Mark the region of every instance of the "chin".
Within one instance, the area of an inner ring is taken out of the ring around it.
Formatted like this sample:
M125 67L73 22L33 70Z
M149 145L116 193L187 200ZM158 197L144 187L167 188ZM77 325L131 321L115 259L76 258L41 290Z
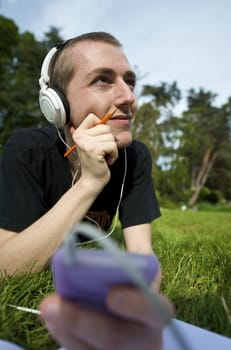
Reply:
M128 146L132 141L132 136L130 132L126 132L126 133L121 134L117 136L115 136L116 140L116 141L118 148L123 148Z

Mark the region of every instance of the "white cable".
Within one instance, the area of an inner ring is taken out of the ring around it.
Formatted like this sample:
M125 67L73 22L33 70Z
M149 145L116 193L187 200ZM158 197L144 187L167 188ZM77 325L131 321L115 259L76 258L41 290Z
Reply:
M150 301L153 306L155 311L157 310L165 323L169 323L172 317L168 310L166 306L161 300L158 294L153 291L152 292L141 274L134 267L131 263L117 246L114 241L109 238L105 239L102 233L90 224L82 222L83 223L74 225L67 235L64 241L64 259L67 264L72 264L76 259L76 240L80 234L83 234L95 241L99 241L104 249L111 253L124 270L127 272L132 279L135 286L141 290ZM190 350L190 347L187 343L182 334L174 324L172 321L169 325L170 329L175 337L182 350Z
M124 148L124 173L121 187L119 199L117 206L115 215L114 217L112 229L107 233L106 234L103 239L109 237L114 231L115 230L118 219L119 213L119 209L121 202L123 194L125 181L127 172L127 155L126 148ZM60 139L67 148L70 149L71 147L64 139L62 136L60 131L58 127L56 127L57 132ZM73 187L76 179L79 174L80 169L77 169L73 176L72 180L71 187ZM98 222L86 215L85 218L86 218L90 221L96 225L99 230L102 230ZM92 241L82 242L79 244L82 245L97 242L94 240L90 240ZM78 157L76 153L75 152L77 158Z
M122 183L121 187L119 200L117 205L116 212L114 219L113 225L111 231L104 236L106 238L110 236L114 231L116 226L119 214L119 208L122 200L124 188L127 172L127 152L125 147L124 150L124 173L122 181Z
M58 127L56 125L56 128L58 135L60 139L67 148L70 149L71 147L72 146L68 145L62 136L60 131Z
M107 238L112 235L112 234L114 231L115 230L118 219L119 213L119 208L122 200L124 188L127 172L127 155L126 148L124 148L124 171L120 193L119 200L117 206L116 211L113 222L113 225L110 231L105 234L100 240ZM88 216L85 216L85 218L86 218L97 226L97 227L102 233L102 229L98 223L98 222ZM91 241L81 242L77 245L86 245L86 244L98 242L98 240L89 240Z
M80 169L79 167L74 174L72 180L71 187L73 187L75 183L75 181L78 175L79 175Z
M60 139L67 148L70 149L71 147L64 139L62 136L60 131L58 127L56 127L57 132ZM76 179L79 174L80 169L78 168L74 174L72 180L71 187L73 187ZM74 154L75 154L78 159L77 153L76 155L76 151Z

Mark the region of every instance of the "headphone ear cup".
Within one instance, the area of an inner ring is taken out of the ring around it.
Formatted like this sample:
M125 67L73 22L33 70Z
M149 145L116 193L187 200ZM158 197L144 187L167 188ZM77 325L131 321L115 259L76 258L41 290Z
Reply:
M67 100L63 93L57 89L49 88L45 89L41 89L40 91L39 98L39 102L41 110L47 120L52 124L59 128L63 127L65 125L69 118L69 105Z

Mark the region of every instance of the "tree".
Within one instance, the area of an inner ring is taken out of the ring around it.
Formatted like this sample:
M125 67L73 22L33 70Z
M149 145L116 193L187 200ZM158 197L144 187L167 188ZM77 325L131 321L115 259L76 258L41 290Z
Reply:
M145 96L146 100L139 108L135 121L134 137L139 138L147 144L151 152L154 164L159 164L154 167L156 186L160 194L160 198L169 198L175 202L184 201L188 201L188 205L194 205L197 201L202 190L205 186L209 187L210 191L220 191L225 198L231 198L230 194L231 164L230 159L231 141L230 137L231 123L231 99L224 105L220 107L216 107L214 103L216 95L209 91L189 89L187 99L187 109L181 116L175 116L172 107L179 101L180 93L176 84L170 84L162 83L161 86L144 86L141 96ZM220 177L222 173L222 182Z
M189 206L194 205L197 201L200 193L212 172L215 162L223 157L227 150L228 145L230 145L230 109L224 106L220 108L214 106L213 103L216 95L209 91L205 91L201 88L197 93L194 89L190 89L188 96L188 110L184 112L182 117L178 121L178 127L181 132L179 137L180 145L177 151L181 157L186 158L189 174L191 174L191 184L192 194L188 201Z
M0 45L0 79L1 83L0 96L0 126L1 128L4 119L8 112L8 105L10 89L10 83L14 70L14 65L15 63L13 59L15 56L17 45L19 39L19 35L18 28L13 21L2 16L0 16L0 38L1 36Z
M51 48L60 43L64 42L64 40L63 38L60 34L61 29L53 26L50 26L49 31L45 32L45 34L44 38L42 42L43 46L44 46L45 52L49 51Z
M1 81L0 100L0 146L4 144L12 132L19 128L34 126L37 127L47 124L47 122L40 111L38 100L39 86L38 82L41 68L42 61L50 47L63 40L57 28L53 27L46 33L44 38L41 42L36 40L35 36L29 32L19 33L17 26L12 21L0 15L0 33L1 37L0 50L0 77Z
M211 190L218 191L223 194L223 196L229 200L231 199L231 163L230 159L231 149L231 98L229 98L227 102L220 108L220 120L223 120L223 124L224 130L220 129L221 137L220 148L218 152L218 155L215 161L211 172L207 180L206 184Z
M178 88L176 82L169 84L163 82L158 85L145 85L142 90L141 95L141 101L144 97L145 102L141 104L137 111L134 123L133 134L134 138L140 139L146 144L150 151L153 162L153 179L154 177L157 188L162 178L161 169L158 165L158 161L162 156L162 163L166 153L166 148L165 139L166 135L164 126L167 119L171 118L172 114L172 107L180 100L181 96L180 90Z

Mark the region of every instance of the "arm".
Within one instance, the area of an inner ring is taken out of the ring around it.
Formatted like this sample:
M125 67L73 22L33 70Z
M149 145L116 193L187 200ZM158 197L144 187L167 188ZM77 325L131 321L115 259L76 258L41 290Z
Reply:
M143 224L129 227L125 228L123 232L124 234L125 244L128 251L133 253L148 254L153 254L152 241L151 223L147 223ZM161 285L162 275L161 269L160 268L158 274L153 282L152 287L159 290Z
M108 154L111 162L115 161L118 155L117 147L109 128L105 124L94 128L98 118L93 115L89 115L83 122L79 128L73 132L73 137L80 141L77 145L81 164L81 176L77 183L61 197L61 199L45 214L19 234L18 233L1 229L0 234L0 271L10 275L16 272L37 271L43 269L47 264L51 256L54 252L61 244L66 234L73 224L81 221L96 198L110 178L110 173L107 162L104 157ZM94 137L97 132L98 138Z
M7 275L16 272L37 271L43 269L47 264L50 257L54 252L62 243L66 233L74 223L81 221L85 214L97 195L98 187L91 180L90 182L80 179L57 203L56 205L38 220L20 233L0 229L0 271L4 271Z
M142 224L134 226L128 227L123 230L125 242L127 250L131 252L145 254L149 254L153 253L151 238L151 225L148 223L144 224Z

